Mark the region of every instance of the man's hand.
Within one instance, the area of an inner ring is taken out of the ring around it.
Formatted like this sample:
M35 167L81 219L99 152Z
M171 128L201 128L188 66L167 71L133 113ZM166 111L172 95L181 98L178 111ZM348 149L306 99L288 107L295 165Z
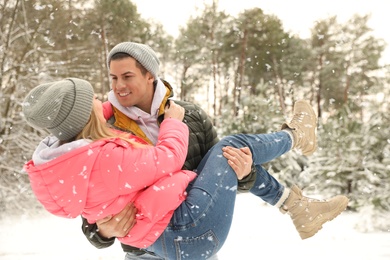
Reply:
M247 176L251 171L251 167L253 162L252 155L252 154L249 148L247 147L240 148L240 149L229 146L225 146L227 147L222 148L224 157L227 159L229 164L235 172L237 176L238 180L240 180Z
M106 238L117 237L122 237L126 236L131 228L135 225L136 221L135 217L137 212L137 210L133 204L128 204L122 211L117 214L113 216L108 216L104 218L97 221L96 223L98 227L98 231L99 235Z

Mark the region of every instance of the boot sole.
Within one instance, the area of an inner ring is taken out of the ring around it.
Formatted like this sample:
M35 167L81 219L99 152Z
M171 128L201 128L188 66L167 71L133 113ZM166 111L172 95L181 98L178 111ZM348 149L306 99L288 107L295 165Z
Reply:
M348 204L349 200L349 199L345 197L345 201L342 202L337 209L333 211L326 215L331 215L328 217L324 217L324 215L320 215L315 218L317 222L313 223L314 229L313 229L308 232L303 232L298 230L299 233L302 240L309 238L315 235L318 231L322 229L322 225L332 220L341 214L346 208Z

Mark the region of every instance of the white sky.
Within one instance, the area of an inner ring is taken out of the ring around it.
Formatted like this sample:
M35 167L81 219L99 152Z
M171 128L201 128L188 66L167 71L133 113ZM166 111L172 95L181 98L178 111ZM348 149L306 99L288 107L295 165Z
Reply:
M306 37L310 35L310 30L313 26L315 21L320 19L324 19L337 14L339 23L345 22L355 14L372 14L368 24L374 31L376 37L383 38L390 45L390 34L389 30L390 18L390 1L382 0L266 0L219 0L219 8L234 16L246 9L257 7L262 8L265 13L275 15L282 20L284 29L298 34L302 37ZM199 9L203 9L204 3L211 3L213 0L166 0L162 1L148 0L131 0L138 6L138 11L144 19L153 19L162 23L167 31L176 38L179 26L184 26L191 15L196 15ZM390 46L388 46L384 54L384 60L390 63Z

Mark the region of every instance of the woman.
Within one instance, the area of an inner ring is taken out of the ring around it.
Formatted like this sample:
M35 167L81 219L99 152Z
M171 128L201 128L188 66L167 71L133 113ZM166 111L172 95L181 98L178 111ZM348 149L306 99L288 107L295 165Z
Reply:
M166 109L156 146L150 146L138 138L113 131L105 123L101 102L94 97L92 85L83 80L70 78L58 82L43 84L32 90L27 96L23 105L23 112L28 123L34 127L47 129L52 135L42 141L25 167L29 175L32 188L38 199L48 211L58 216L73 218L81 214L91 223L106 216L115 214L131 201L138 209L137 222L125 237L118 238L121 242L150 251L163 258L170 259L197 259L208 258L216 254L226 240L232 221L238 178L223 155L223 150L227 146L241 147L248 146L253 156L253 161L258 171L255 185L251 192L273 205L279 206L282 212L289 212L302 238L306 238L315 234L325 222L335 217L347 207L348 199L343 196L337 196L328 201L312 200L302 196L301 191L295 186L290 190L285 188L263 169L260 165L285 153L302 140L289 130L263 135L237 135L226 137L211 149L199 165L197 173L181 170L187 153L188 137L188 128L182 121L185 110L172 102Z

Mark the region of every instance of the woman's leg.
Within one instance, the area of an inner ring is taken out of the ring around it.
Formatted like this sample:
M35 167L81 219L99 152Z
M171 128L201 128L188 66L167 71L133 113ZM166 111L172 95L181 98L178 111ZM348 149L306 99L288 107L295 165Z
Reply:
M288 195L284 186L270 174L267 170L262 167L262 164L269 162L291 150L292 144L291 136L286 130L268 134L241 134L229 136L224 138L217 144L220 148L227 146L232 146L238 148L245 147L249 147L252 153L253 163L256 168L256 179L254 185L249 191L253 194L259 197L269 204L274 205L284 196L284 200Z
M178 259L179 257L191 259L200 259L212 256L221 248L226 239L229 232L232 221L237 187L237 179L235 173L228 163L223 154L222 148L228 145L233 146L238 148L248 146L252 151L254 163L259 165L273 159L290 150L291 144L291 140L288 133L282 131L274 134L252 135L240 135L230 136L222 140L211 149L202 160L197 170L198 176L191 185L187 189L188 194L187 198L175 212L172 218L170 225L159 239L150 249L163 257L170 259ZM264 180L271 188L267 189L271 195L267 195L270 201L276 200L283 188L273 177L264 173L258 178Z
M254 163L257 169L256 184L249 190L272 205L276 202L284 201L284 187L260 165L280 156L291 149L292 145L291 132L294 139L293 147L302 151L303 155L310 155L316 149L315 134L315 116L308 102L299 101L294 108L294 118L290 123L283 126L288 132L283 131L271 134L255 135L236 135L225 138L211 149L203 159L198 168L198 176L188 188L188 197L175 212L170 224L150 250L168 259L204 259L216 254L226 240L232 221L237 185L237 181L235 173L222 155L222 148L227 145L239 148L246 146L251 149ZM321 228L322 224L338 215L343 209L348 201L345 196L337 196L328 201L314 201L303 196L298 188L292 187L293 196L288 198L283 206L283 210L290 213L296 227L302 238L306 238L312 236ZM310 224L310 230L306 230L306 224Z

